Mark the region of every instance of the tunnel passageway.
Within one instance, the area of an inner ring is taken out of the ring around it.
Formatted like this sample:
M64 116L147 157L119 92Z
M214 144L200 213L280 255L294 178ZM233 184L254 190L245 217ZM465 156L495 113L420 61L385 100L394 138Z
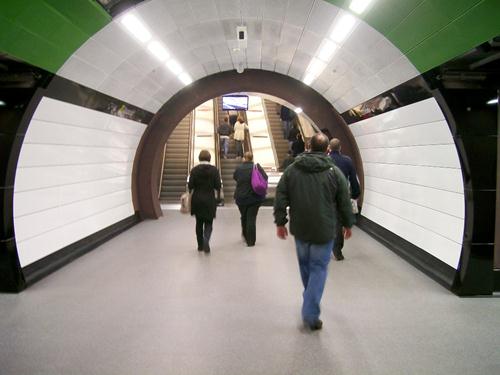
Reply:
M345 261L330 263L327 283L322 303L322 315L325 325L320 334L304 332L300 322L301 286L292 236L285 242L276 238L271 208L262 207L257 220L257 245L252 248L245 247L240 239L239 214L236 207L219 208L214 225L211 254L197 253L194 232L194 218L169 209L160 220L142 222L34 285L19 295L0 295L0 330L2 334L0 357L2 374L50 373L141 374L169 373L176 374L402 374L412 368L415 373L436 374L454 373L491 374L500 372L499 337L492 328L500 325L497 298L459 299L359 229L355 229L353 238L346 242Z

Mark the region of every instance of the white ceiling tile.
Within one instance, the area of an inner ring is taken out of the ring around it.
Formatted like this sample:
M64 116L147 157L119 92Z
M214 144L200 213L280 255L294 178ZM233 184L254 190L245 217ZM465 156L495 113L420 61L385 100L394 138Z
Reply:
M229 19L238 19L240 22L241 20L240 2L232 0L215 0L216 5L220 19L224 20Z
M291 24L302 28L305 24L308 16L311 11L314 0L290 0L286 13L285 18L285 23Z
M261 61L259 60L247 60L247 65L249 69L260 69L261 67Z
M277 50L276 59L281 60L290 64L293 59L294 54L295 52L295 48L282 45L280 45Z
M137 68L133 65L127 62L123 62L110 76L116 80L121 80L125 81L128 85L133 86L137 85L144 77L148 72L143 72Z
M305 52L311 55L314 55L319 47L323 39L317 35L309 31L305 30L304 30L298 46L298 50Z
M114 52L124 60L138 50L143 48L143 46L137 42L133 36L127 33L115 20L107 25L92 37L97 41Z
M176 30L177 26L171 13L166 8L164 2L160 1L144 1L136 6L135 12L139 14L141 18L145 23L151 32L160 37Z
M247 35L248 39L247 43L249 43L253 41L260 41L262 38L262 20L249 20L245 23L247 27Z
M153 113L153 114L157 112L161 107L164 104L154 99L150 99L147 103L145 103L143 108Z
M186 70L193 80L194 81L198 80L206 76L206 73L204 68L201 64L197 64L189 67L190 68Z
M341 114L342 113L350 109L351 108L343 99L339 99L333 103L334 108Z
M336 88L335 85L333 85L323 93L323 96L330 102L334 102L337 97L338 99L338 96L336 92Z
M69 79L79 83L85 86L95 89L106 79L108 75L100 70L96 68L84 61L75 56L73 56L62 66L58 73L61 76Z
M227 19L221 20L221 24L224 31L224 35L226 40L237 40L237 36L236 27L240 25L241 25L241 23L239 19L231 18L233 19Z
M174 32L164 36L163 39L164 44L166 47L174 57L178 54L188 51L188 45L180 32Z
M356 89L352 89L346 94L342 97L342 99L345 104L346 105L341 108L342 111L348 110L360 104L364 101L362 93L358 90Z
M218 63L221 69L221 71L228 71L233 70L235 69L231 61L227 62Z
M143 108L144 104L151 100L152 98L144 93L135 88L125 97L125 101L141 108Z
M247 57L250 56L256 57L259 61L260 60L262 45L260 40L249 40L248 42L246 51Z
M403 56L395 62L384 69L377 74L385 84L385 87L383 91L390 89L406 81L419 75L420 74L417 70L409 61L405 56Z
M277 54L277 47L273 45L262 45L261 52L261 56L263 61L265 59L270 60L274 60L274 59Z
M198 22L202 22L209 21L218 20L218 14L216 6L214 0L189 0L190 5L193 12Z
M388 39L382 37L377 44L373 46L368 50L367 63L372 67L375 72L379 71L396 61L403 56L400 50L395 47Z
M275 62L274 60L266 59L263 58L261 65L264 70L274 71L275 66Z
M302 33L302 29L296 26L295 26L288 24L283 24L282 26L280 38L280 43L283 44L292 46L296 48L299 42Z
M370 99L378 95L384 91L385 83L377 76L373 76L365 80L359 87L358 86L359 91L363 93L363 101Z
M192 50L191 52L196 58L199 62L206 62L215 60L215 57L213 53L211 48L207 45L206 46L200 47Z
M188 1L182 0L174 1L166 2L164 6L165 6L178 28L186 27L195 24L197 21L195 16L190 5Z
M306 28L321 37L325 36L328 32L335 18L339 11L339 8L335 6L324 1L316 1L314 4L313 9L307 22Z
M365 79L365 78L373 76L376 72L376 71L371 68L371 67L367 65L362 61L359 61L351 67L353 71L357 75L361 78Z
M209 39L206 31L201 25L197 24L197 25L179 29L179 31L186 43L190 48L196 48L204 46L209 44Z
M263 10L265 1L267 0L253 0L251 1L245 1L241 2L241 13L243 18L246 19L261 19L263 15Z
M355 29L345 42L343 44L343 48L347 49L352 53L358 54L359 53L373 48L383 37L379 32L374 29L365 22L364 21L360 21Z
M147 77L151 80L152 80L160 85L160 87L163 87L169 83L172 78L172 74L169 69L165 66L161 66L148 73Z
M216 73L220 72L220 68L218 62L214 60L214 61L205 62L202 64L205 71L207 75L215 74Z
M312 56L301 51L296 51L292 61L292 66L296 68L301 69L303 73L309 64L312 58Z
M222 43L220 44L212 45L212 50L217 60L227 58L225 59L230 59L231 56L230 53L227 43Z
M288 0L274 0L272 1L266 1L264 4L263 20L273 20L282 23L284 18L288 4Z
M141 92L150 97L154 95L157 91L161 89L161 85L156 82L151 80L148 75L148 77L146 77L134 87L134 90L137 90Z
M90 37L83 46L78 49L75 55L81 60L85 61L90 64L107 74L111 73L114 70L123 62L122 58L112 51L103 45L98 41Z
M104 82L99 85L98 90L113 97L118 98L124 100L123 98L127 96L132 90L132 86L128 84L124 81L117 80L112 77L108 77Z
M154 57L148 50L143 49L138 51L133 55L128 58L126 61L133 65L138 69L145 72L148 72L159 67L164 64Z
M328 90L330 86L328 82L322 81L324 80L317 78L311 85L311 87L320 93L323 93Z
M262 23L262 41L268 44L279 44L280 39L281 29L282 23L277 22L273 21L265 20Z
M276 61L275 70L277 72L286 75L288 72L290 66L290 62L283 61L279 60Z

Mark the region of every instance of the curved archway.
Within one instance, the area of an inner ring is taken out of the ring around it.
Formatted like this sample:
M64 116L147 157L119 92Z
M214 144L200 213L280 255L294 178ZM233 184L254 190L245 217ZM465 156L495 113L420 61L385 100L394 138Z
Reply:
M162 152L163 146L176 126L187 113L200 104L210 99L227 93L244 91L259 92L281 98L285 101L303 109L319 128L325 128L341 140L344 150L352 156L357 168L362 185L363 177L361 157L354 138L346 124L339 114L323 96L301 82L290 77L275 72L258 70L247 70L240 75L234 71L228 71L203 78L180 91L161 107L154 117L144 135L139 146L134 163L133 184L134 206L142 218L151 218L156 219L162 215L157 195L159 183Z

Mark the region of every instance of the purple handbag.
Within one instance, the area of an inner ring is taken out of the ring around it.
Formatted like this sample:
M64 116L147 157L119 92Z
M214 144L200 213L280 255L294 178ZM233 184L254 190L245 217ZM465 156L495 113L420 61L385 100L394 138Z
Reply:
M263 177L260 171L259 172L258 164L254 164L251 176L251 182L252 188L255 193L260 196L265 196L267 191L268 184L267 180Z

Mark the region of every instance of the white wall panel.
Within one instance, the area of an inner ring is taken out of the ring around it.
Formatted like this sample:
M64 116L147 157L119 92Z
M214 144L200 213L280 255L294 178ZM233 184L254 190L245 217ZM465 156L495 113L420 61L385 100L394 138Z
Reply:
M435 257L454 268L457 268L458 263L461 251L461 243L457 243L446 238L432 231L426 229L397 216L391 214L369 204L363 204L363 216L364 216L415 245L423 249Z
M17 246L22 267L134 214L131 193L131 176L136 149L146 125L140 123L48 98L43 98L38 107L29 126L21 151L16 173L14 201L14 220Z
M436 101L431 98L349 125L360 148L365 176L364 197L362 215L428 252L453 267L457 268L461 250L465 213L463 180L459 158L453 139L445 119Z
M363 148L364 162L390 164L399 164L442 167L449 168L460 168L460 164L455 145L433 145L385 148Z
M406 201L410 202L442 212L462 219L465 217L464 206L464 198L462 194L458 193L453 193L438 189L390 180L367 176L365 174L365 186L369 186L370 190L381 193Z

